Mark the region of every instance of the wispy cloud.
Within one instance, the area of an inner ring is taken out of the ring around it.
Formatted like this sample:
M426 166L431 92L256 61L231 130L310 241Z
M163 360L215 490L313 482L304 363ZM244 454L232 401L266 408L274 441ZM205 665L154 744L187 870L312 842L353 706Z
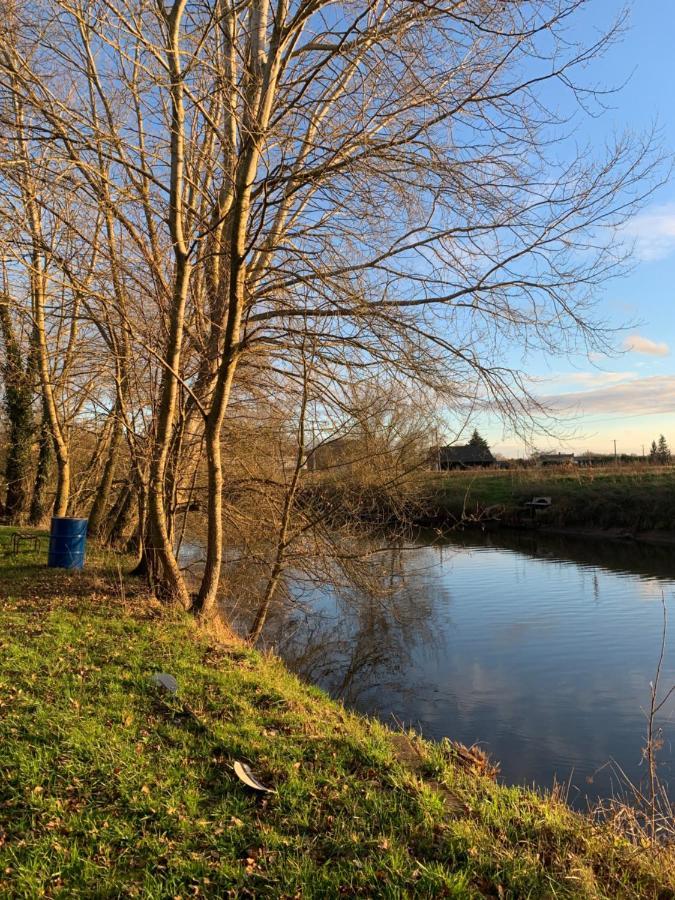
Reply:
M632 379L638 375L636 371L609 371L598 369L567 372L557 372L546 378L536 379L540 384L553 384L563 386L573 386L589 389L614 384Z
M559 410L584 415L596 415L600 414L615 415L633 415L672 414L675 409L675 375L638 378L625 382L585 391L571 392L545 398L544 402L550 407Z
M638 353L661 357L670 355L670 348L668 344L664 342L656 342L639 334L634 334L627 337L624 341L623 345L626 350Z
M653 261L663 259L675 253L675 202L651 207L629 220L621 229L624 236L635 244L635 250L638 258L644 261Z

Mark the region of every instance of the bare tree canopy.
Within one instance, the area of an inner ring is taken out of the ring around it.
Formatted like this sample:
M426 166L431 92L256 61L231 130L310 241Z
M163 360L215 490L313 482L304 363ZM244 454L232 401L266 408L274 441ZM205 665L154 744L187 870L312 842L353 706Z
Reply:
M603 343L607 335L593 310L594 290L628 263L616 232L657 182L661 168L653 136L613 135L600 147L578 146L575 130L580 117L602 110L603 93L585 80L589 64L620 36L625 13L587 43L577 38L590 0L238 0L152 0L17 0L5 6L0 37L2 252L17 290L15 316L28 312L37 327L41 384L61 472L62 507L68 462L65 396L84 386L73 370L62 372L65 335L72 334L68 359L97 358L97 391L88 386L89 407L106 408L119 422L110 439L117 448L124 434L147 521L146 543L156 587L207 616L214 609L222 565L223 491L234 409L264 395L301 420L317 396L338 407L355 381L389 378L437 393L450 405L483 399L511 417L525 414L529 402L518 371L504 364L504 351L511 345L560 352ZM197 596L190 596L176 559L174 525L179 495L205 455L208 533L206 570ZM78 323L78 335L64 329L63 322Z

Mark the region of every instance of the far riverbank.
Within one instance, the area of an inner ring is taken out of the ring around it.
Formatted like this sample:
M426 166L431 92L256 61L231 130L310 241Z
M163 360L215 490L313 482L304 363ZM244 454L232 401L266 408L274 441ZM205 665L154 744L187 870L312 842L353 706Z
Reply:
M365 523L377 525L407 525L437 528L443 530L474 526L483 529L495 527L534 529L598 539L631 540L648 543L675 544L675 468L645 465L618 466L599 469L558 468L483 469L448 472L421 472L409 477L399 484L369 482L343 475L339 479L329 473L321 473L305 487L305 497L324 506L326 515L337 519L358 517ZM550 498L550 506L534 510L526 505L536 497Z
M557 533L574 534L591 538L628 539L653 543L675 543L675 472L672 467L631 466L600 469L527 469L440 473L426 476L425 505L435 525L449 525L459 522L497 522L512 527L534 527ZM525 505L535 497L550 497L550 507L534 511Z

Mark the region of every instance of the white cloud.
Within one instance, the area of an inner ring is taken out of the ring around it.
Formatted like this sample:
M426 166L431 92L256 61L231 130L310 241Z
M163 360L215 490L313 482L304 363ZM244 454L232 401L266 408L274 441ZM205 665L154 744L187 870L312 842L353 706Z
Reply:
M574 386L579 389L584 388L590 389L626 381L636 377L637 371L608 371L600 369L566 372L556 372L547 377L530 378L532 384L540 387L539 394L541 390L541 386L549 384L560 385L562 390L566 386Z
M625 382L585 391L572 392L546 398L544 401L549 407L579 414L634 415L672 414L675 409L675 375L638 378Z
M624 348L630 351L638 353L656 356L668 356L670 353L670 348L668 344L664 342L656 342L638 334L634 334L629 336L625 339L623 344Z
M599 371L583 371L570 373L560 376L559 381L590 388L619 383L635 376L635 372L614 372L598 370Z
M663 259L675 253L675 202L651 207L640 213L628 221L621 230L628 239L634 242L637 257L644 261L653 261Z

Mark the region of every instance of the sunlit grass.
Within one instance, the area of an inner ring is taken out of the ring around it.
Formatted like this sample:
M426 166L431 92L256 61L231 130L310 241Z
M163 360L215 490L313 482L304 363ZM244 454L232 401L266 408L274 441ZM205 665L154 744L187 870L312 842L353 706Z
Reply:
M130 579L123 580L110 560L94 560L83 574L47 570L42 559L20 561L0 554L0 896L19 897L363 897L638 897L673 896L675 867L670 853L636 848L610 829L597 827L556 800L495 783L456 767L446 747L413 738L416 752L404 757L385 727L350 713L289 673L280 662L237 643L224 644L201 632L181 613L159 607ZM261 780L277 789L276 795L255 796L232 776L233 760L248 761ZM150 678L158 669L174 674L194 716L185 714L180 702L159 695ZM0 531L2 548L9 535Z

